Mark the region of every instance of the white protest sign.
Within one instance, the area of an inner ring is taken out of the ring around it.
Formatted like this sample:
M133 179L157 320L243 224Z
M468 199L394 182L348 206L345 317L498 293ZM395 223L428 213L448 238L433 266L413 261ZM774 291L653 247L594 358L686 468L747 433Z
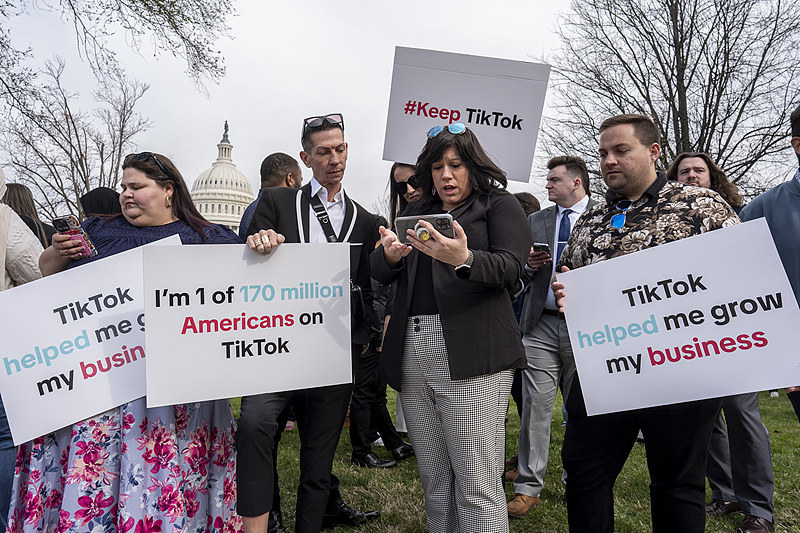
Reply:
M162 247L146 250L144 258L145 309L148 322L146 337L148 355L147 374L147 406L157 406L345 383L352 380L351 369L349 243L332 244L284 244L265 257L241 245L197 245L189 247Z
M565 314L588 414L593 415L771 389L800 384L799 332L800 312L764 218L714 231L557 275L566 288Z
M143 396L145 392L144 306L142 296L142 251L146 246L124 252L0 293L0 390L15 444L20 444ZM180 237L174 236L153 244L180 243Z
M540 124L550 69L549 65L411 48L396 47L383 156L384 160L414 164L426 141L425 133L433 126L462 122L475 133L484 149L507 174L508 178L515 181L528 182Z

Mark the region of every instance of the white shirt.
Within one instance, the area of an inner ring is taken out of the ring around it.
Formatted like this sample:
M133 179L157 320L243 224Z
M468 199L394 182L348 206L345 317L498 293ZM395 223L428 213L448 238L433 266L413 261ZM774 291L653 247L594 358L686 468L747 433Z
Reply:
M337 236L340 235L342 228L345 215L345 207L343 187L336 193L331 201L328 200L328 190L319 184L315 177L311 179L311 193L312 197L318 195L329 216L330 222ZM314 213L313 208L309 208L309 243L327 243L328 241L321 224Z
M553 260L551 266L551 278L555 274L556 262L555 254L557 253L559 228L566 209L572 210L568 215L570 223L570 234L579 217L586 211L589 200L589 196L583 196L585 197L571 207L566 207L558 206L558 213L556 219L554 238L553 240L555 247L551 251L554 255L552 256ZM551 287L548 287L547 295L544 307L547 309L558 310L553 292Z

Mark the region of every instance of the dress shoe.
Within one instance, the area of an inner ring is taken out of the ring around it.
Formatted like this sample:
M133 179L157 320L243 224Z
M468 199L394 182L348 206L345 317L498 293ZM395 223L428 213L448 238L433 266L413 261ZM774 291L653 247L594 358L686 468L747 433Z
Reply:
M517 465L518 455L514 455L514 456L505 460L505 465L506 469L511 469L516 467Z
M288 533L284 526L282 522L282 518L280 510L274 510L270 512L268 519L268 533Z
M750 515L747 515L737 530L737 533L771 533L774 529L773 523L763 518Z
M328 514L327 510L323 518L321 529L331 529L340 525L353 527L362 525L368 521L379 518L381 514L377 511L372 511L362 512L352 508L343 501L340 497L336 497L336 514Z
M507 507L509 516L516 517L520 517L526 514L531 509L539 505L540 501L540 497L533 497L525 495L526 494L517 493L512 500L508 502Z
M390 451L394 459L398 463L403 460L411 457L415 455L415 452L413 448L410 443L403 442L401 445Z
M373 452L362 455L353 455L351 461L352 464L362 467L375 468L389 468L397 465L396 461L392 460L383 460Z
M719 517L728 515L743 510L739 502L733 501L726 501L718 499L712 499L710 503L705 507L705 511L708 516Z
M519 475L518 471L519 470L515 467L510 470L504 473L504 481L507 482L514 482L518 476Z

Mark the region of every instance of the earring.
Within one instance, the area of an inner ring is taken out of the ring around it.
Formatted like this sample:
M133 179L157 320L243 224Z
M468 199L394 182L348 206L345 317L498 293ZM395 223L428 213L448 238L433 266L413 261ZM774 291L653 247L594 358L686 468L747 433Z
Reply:
M167 208L168 208L172 207L172 199L170 195L168 193L165 198L165 204Z
M435 196L437 195L437 191L435 187L436 186L432 186L432 195Z

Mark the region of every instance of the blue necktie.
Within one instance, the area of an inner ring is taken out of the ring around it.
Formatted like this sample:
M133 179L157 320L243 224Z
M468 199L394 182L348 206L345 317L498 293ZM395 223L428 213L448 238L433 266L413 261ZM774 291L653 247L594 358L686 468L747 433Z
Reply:
M559 262L561 255L570 235L570 220L568 215L572 213L571 209L565 209L563 212L559 227L557 250L556 265Z

